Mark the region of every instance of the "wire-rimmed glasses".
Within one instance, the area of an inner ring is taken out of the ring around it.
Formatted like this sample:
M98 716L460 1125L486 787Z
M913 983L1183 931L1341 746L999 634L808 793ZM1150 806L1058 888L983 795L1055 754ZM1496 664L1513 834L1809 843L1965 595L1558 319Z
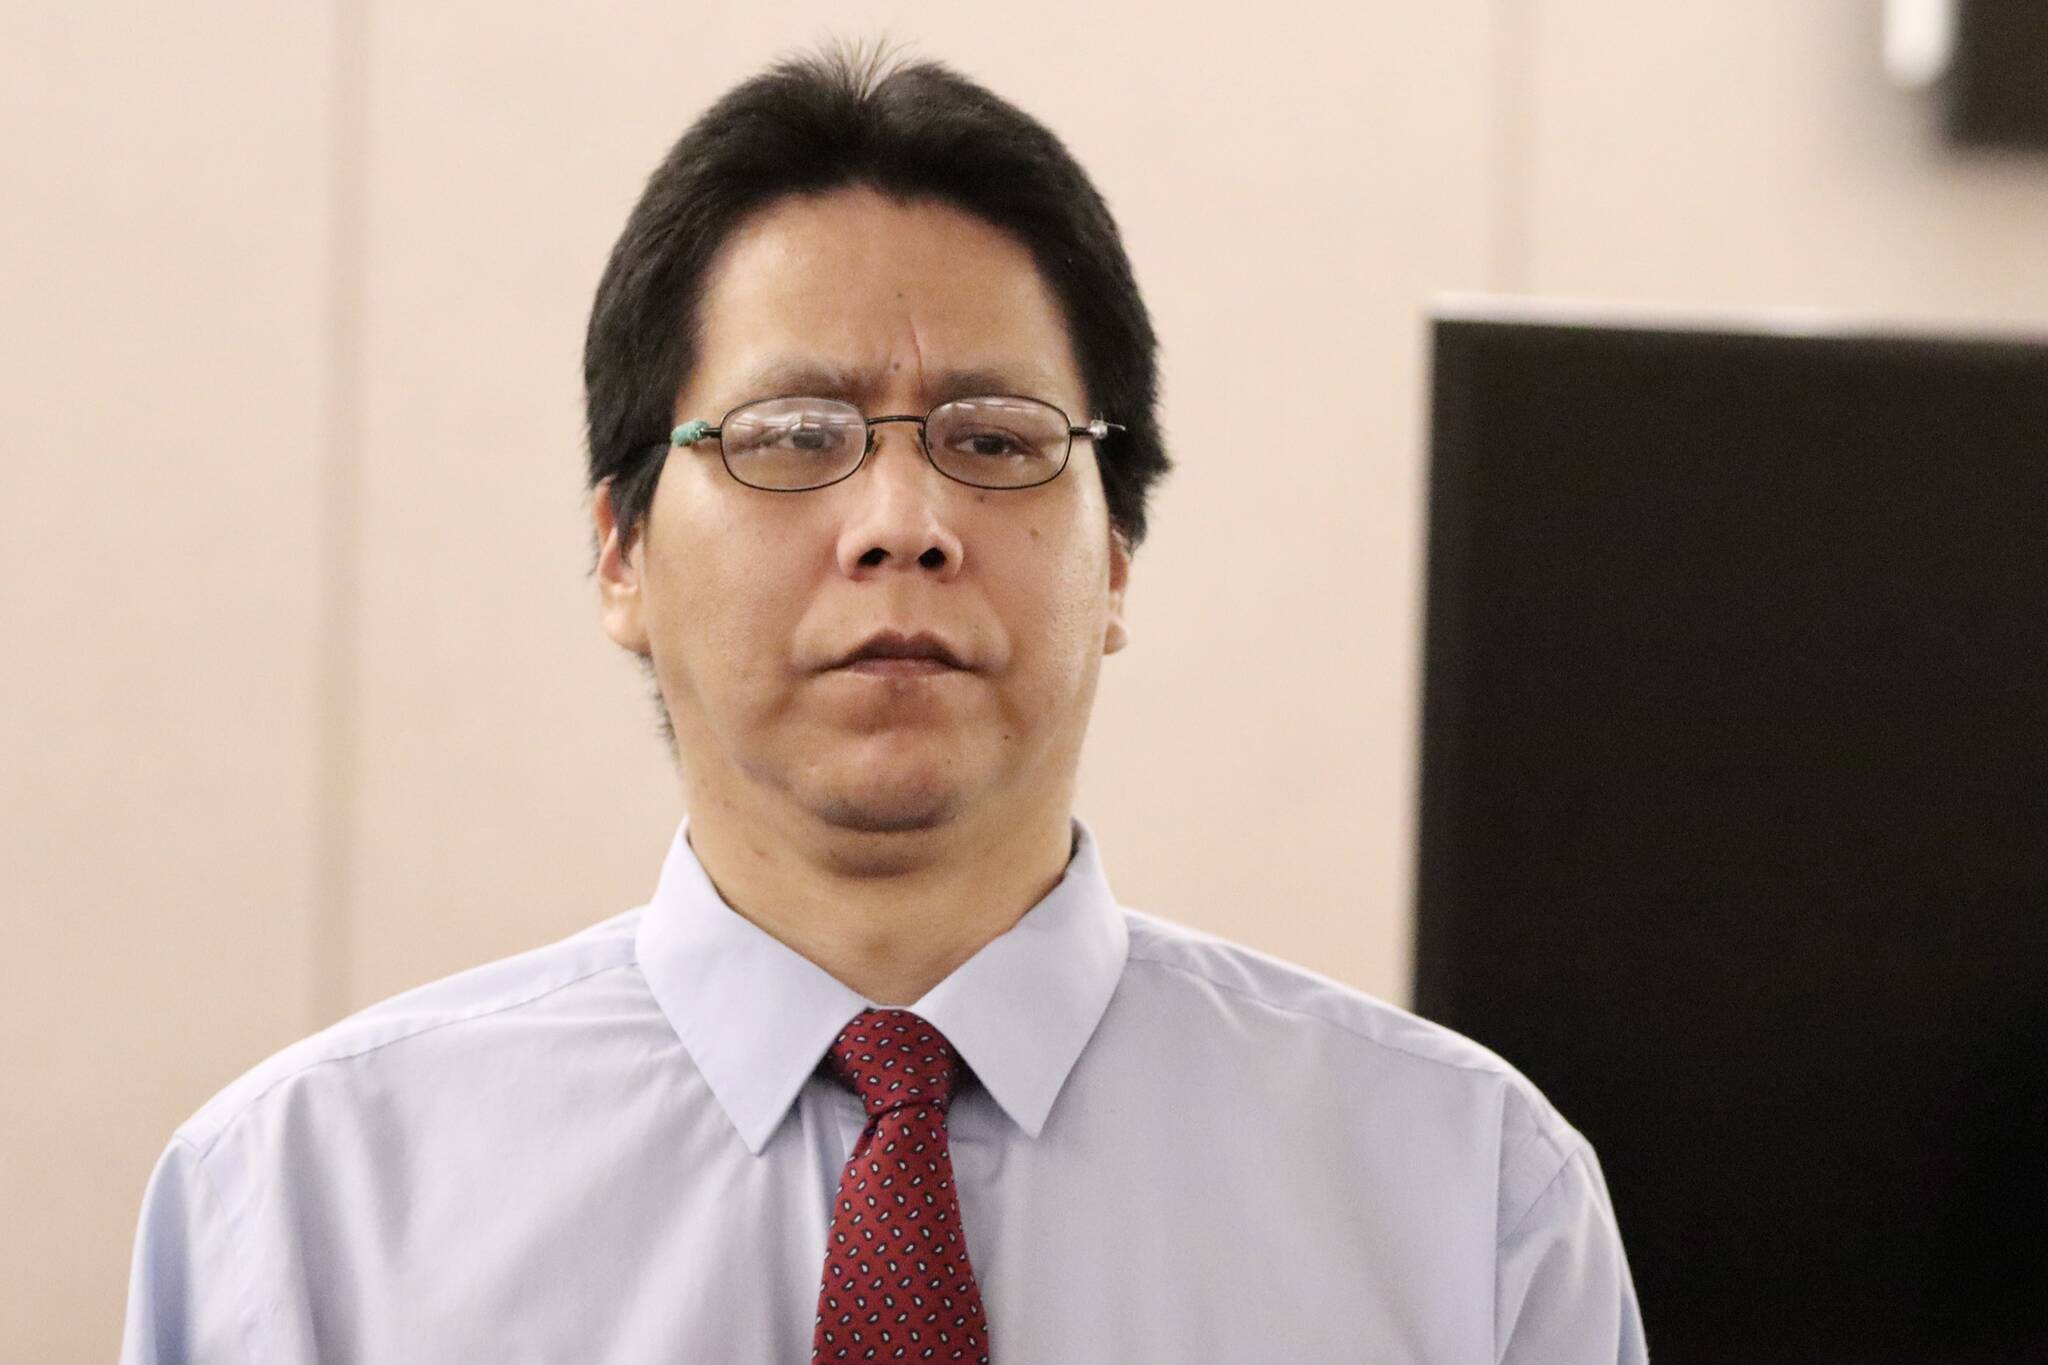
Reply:
M841 400L796 395L752 401L734 408L715 426L699 420L682 423L670 436L673 447L690 447L707 438L717 438L725 467L740 483L767 491L803 491L823 487L853 475L874 447L877 425L908 422L918 426L920 446L938 472L963 484L986 489L1022 489L1047 483L1064 471L1075 435L1100 440L1123 427L1100 418L1075 426L1064 411L1039 399L1008 395L957 398L933 407L926 415L865 416L857 406Z

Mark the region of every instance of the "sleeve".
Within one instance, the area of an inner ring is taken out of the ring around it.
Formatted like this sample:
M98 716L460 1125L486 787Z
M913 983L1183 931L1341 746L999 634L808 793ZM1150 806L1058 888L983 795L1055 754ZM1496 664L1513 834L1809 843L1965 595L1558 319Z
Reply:
M1559 1362L1647 1365L1648 1357L1638 1302L1601 1168L1591 1146L1581 1142L1496 1245L1496 1324L1498 1365L1555 1365Z
M120 1365L180 1365L184 1362L247 1365L246 1336L238 1278L233 1270L225 1212L198 1152L184 1139L174 1139L158 1162L145 1191L132 1262Z

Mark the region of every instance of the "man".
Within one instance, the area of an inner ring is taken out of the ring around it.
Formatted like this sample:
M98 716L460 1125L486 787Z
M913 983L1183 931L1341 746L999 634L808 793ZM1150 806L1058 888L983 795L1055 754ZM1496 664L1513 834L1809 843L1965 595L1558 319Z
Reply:
M678 757L688 810L650 903L561 942L379 1004L258 1066L181 1127L153 1178L142 1215L125 1347L129 1361L782 1361L797 1360L1609 1362L1645 1359L1635 1296L1594 1151L1518 1072L1470 1041L1312 973L1118 906L1071 795L1101 659L1126 643L1122 609L1148 488L1163 472L1150 326L1106 206L1053 135L946 69L829 57L783 65L729 93L688 132L648 183L600 284L585 350L598 578L605 631L649 667Z

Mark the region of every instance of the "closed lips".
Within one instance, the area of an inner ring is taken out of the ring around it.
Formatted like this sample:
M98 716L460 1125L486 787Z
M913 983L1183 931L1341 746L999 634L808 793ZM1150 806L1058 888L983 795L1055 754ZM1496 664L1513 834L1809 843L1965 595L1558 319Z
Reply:
M882 632L870 638L845 656L834 666L841 667L869 659L919 659L932 660L954 668L967 668L966 662L942 638L928 633L906 634L896 632Z

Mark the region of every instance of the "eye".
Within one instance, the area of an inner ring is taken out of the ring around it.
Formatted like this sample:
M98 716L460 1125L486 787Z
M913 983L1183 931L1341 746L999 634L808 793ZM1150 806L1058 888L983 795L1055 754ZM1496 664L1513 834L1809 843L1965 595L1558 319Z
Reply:
M756 460L778 456L788 458L837 458L858 445L866 429L857 411L820 406L815 400L781 398L742 408L726 421L724 439L728 454Z
M957 451L978 457L997 458L1037 453L1035 447L1013 433L988 426L956 432L950 443Z
M832 449L836 444L838 437L835 431L823 425L815 423L793 424L780 433L781 443L788 448L806 452L817 452Z

